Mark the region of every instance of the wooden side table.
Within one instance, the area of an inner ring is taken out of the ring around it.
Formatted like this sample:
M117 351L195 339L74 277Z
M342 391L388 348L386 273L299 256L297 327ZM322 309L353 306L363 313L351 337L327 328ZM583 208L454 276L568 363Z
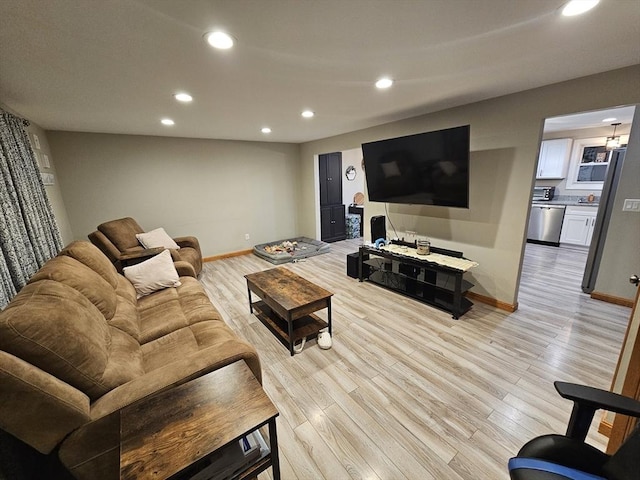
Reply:
M253 478L266 469L272 466L273 480L280 480L280 474L276 427L277 410L245 363L241 360L182 385L141 400L123 409L120 415L120 480L166 479L180 472L215 451L266 425L269 431L269 452L262 452L261 457L234 478L243 479Z

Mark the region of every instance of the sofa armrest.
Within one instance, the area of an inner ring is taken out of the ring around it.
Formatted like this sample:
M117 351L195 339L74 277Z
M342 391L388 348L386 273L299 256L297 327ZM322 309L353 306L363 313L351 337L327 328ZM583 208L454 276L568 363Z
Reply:
M121 267L122 268L136 264L149 259L157 255L166 249L163 247L156 247L154 248L128 251L121 254L119 259Z
M119 258L121 253L111 241L100 231L96 230L88 235L89 240L96 246L109 258L112 263L116 263Z
M42 453L48 454L72 431L90 420L89 398L82 392L53 376L11 354L0 351L0 427Z
M187 247L194 248L197 252L201 254L199 242L197 238L193 236L185 236L181 237L176 237L172 239L181 247Z
M197 275L193 266L187 261L178 260L173 262L179 277L188 276L192 277L197 278Z
M254 347L240 339L232 339L227 341L180 358L116 388L93 403L91 411L92 421L78 429L66 438L60 447L59 456L62 462L78 479L113 478L110 474L98 478L95 472L113 472L114 465L118 465L118 450L116 441L118 437L118 425L113 423L119 419L117 411L141 399L162 391L168 390L239 360L244 360L257 378L261 380L260 362ZM97 445L94 439L100 439Z

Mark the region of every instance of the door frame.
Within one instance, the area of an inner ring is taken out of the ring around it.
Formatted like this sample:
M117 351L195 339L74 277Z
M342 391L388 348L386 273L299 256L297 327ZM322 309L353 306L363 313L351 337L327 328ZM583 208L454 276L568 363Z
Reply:
M640 287L637 287L636 295L629 322L612 382L611 391L640 401L640 309L638 309L638 303L640 296ZM615 414L607 447L607 453L611 454L616 451L636 425L638 419L620 414ZM604 419L601 423L601 429L606 423Z

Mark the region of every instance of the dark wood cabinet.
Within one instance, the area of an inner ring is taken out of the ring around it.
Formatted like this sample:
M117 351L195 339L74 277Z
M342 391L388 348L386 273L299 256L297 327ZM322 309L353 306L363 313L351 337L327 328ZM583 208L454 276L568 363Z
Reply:
M346 234L345 205L336 205L332 206L320 207L321 227L321 241L330 242L342 240L346 239Z
M323 154L319 156L320 207L321 227L321 240L329 242L344 240L346 236L345 205L342 202L342 160L340 151L335 153Z
M342 161L340 152L325 154L319 156L320 199L320 205L323 206L342 204Z

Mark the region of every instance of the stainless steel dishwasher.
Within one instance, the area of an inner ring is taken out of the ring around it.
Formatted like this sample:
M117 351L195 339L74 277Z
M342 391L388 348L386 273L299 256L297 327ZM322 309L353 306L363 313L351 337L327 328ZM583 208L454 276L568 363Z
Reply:
M565 205L547 205L534 203L532 205L528 228L527 241L557 246L559 245L561 231L565 210Z

